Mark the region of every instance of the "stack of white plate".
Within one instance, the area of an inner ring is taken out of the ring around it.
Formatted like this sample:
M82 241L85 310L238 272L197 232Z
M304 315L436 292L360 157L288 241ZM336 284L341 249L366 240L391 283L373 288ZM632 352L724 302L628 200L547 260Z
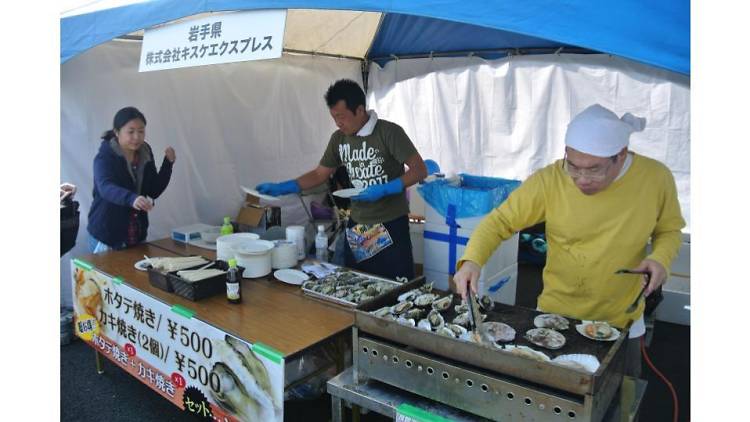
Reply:
M217 238L216 241L217 259L227 261L232 258L235 258L235 248L244 242L260 239L258 234L252 233L233 233L235 234L224 235Z
M248 240L241 243L234 249L237 260L237 265L245 268L243 274L243 278L255 278L265 276L271 272L272 264L271 252L274 247L274 243L269 241L261 240Z

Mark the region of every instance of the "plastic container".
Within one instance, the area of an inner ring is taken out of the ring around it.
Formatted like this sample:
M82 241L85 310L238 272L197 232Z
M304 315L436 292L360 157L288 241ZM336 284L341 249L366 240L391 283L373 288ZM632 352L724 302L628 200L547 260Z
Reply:
M226 216L228 217L224 217L224 222L220 230L220 235L225 235L234 233L233 232L233 227L230 220L230 217Z
M324 225L318 225L317 229L317 233L315 239L316 253L316 257L318 261L324 262L328 262L328 237L325 232L325 228Z
M171 272L166 275L170 285L173 289L174 293L191 301L196 301L226 292L226 284L227 276L223 274L193 282L186 281L177 275L177 272ZM207 268L210 269L219 269L225 271L229 270L229 263L219 260ZM237 267L238 275L245 269L242 267ZM198 266L190 269L202 268Z
M305 229L303 226L295 225L290 226L286 227L286 239L295 243L297 248L297 259L299 260L304 259L306 254L305 241Z

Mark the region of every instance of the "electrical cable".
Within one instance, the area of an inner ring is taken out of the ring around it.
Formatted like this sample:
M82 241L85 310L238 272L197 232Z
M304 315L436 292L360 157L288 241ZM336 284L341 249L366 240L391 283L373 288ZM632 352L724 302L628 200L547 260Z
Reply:
M641 351L643 356L645 360L648 365L661 380L666 384L670 391L672 395L673 401L673 422L677 422L679 414L679 404L676 392L671 383L653 364L646 353L644 336L642 336L640 341Z

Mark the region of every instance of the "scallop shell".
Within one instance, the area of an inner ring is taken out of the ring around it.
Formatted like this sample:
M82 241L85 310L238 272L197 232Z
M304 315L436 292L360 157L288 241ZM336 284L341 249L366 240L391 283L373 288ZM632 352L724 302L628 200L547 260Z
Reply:
M558 349L564 346L566 341L564 336L560 333L554 330L546 328L535 328L527 331L525 337L528 341L538 346L553 350Z
M502 349L516 355L524 357L530 359L542 362L548 362L551 360L547 355L542 352L538 351L526 346L511 345L507 345L502 347Z
M513 340L516 335L516 331L512 327L507 324L500 322L486 322L482 324L482 325L487 334L492 338L494 342L509 342Z
M534 322L535 327L540 328L548 328L558 330L567 330L569 327L569 321L564 317L560 315L556 314L541 314L535 317Z

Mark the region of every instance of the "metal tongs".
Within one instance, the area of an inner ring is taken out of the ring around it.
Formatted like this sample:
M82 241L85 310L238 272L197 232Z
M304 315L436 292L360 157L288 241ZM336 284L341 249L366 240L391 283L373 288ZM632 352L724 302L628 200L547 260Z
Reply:
M646 284L641 289L639 294L634 301L626 310L627 313L630 313L636 310L639 302L649 284L651 275L650 272L643 270L638 270L640 271L625 269L620 269L615 272L615 274L641 274L645 276L646 280Z
M486 330L483 323L483 319L481 315L476 297L472 290L468 287L467 298L467 302L469 309L469 327L473 334L473 339L478 343L480 343L492 345L494 342L489 335Z

